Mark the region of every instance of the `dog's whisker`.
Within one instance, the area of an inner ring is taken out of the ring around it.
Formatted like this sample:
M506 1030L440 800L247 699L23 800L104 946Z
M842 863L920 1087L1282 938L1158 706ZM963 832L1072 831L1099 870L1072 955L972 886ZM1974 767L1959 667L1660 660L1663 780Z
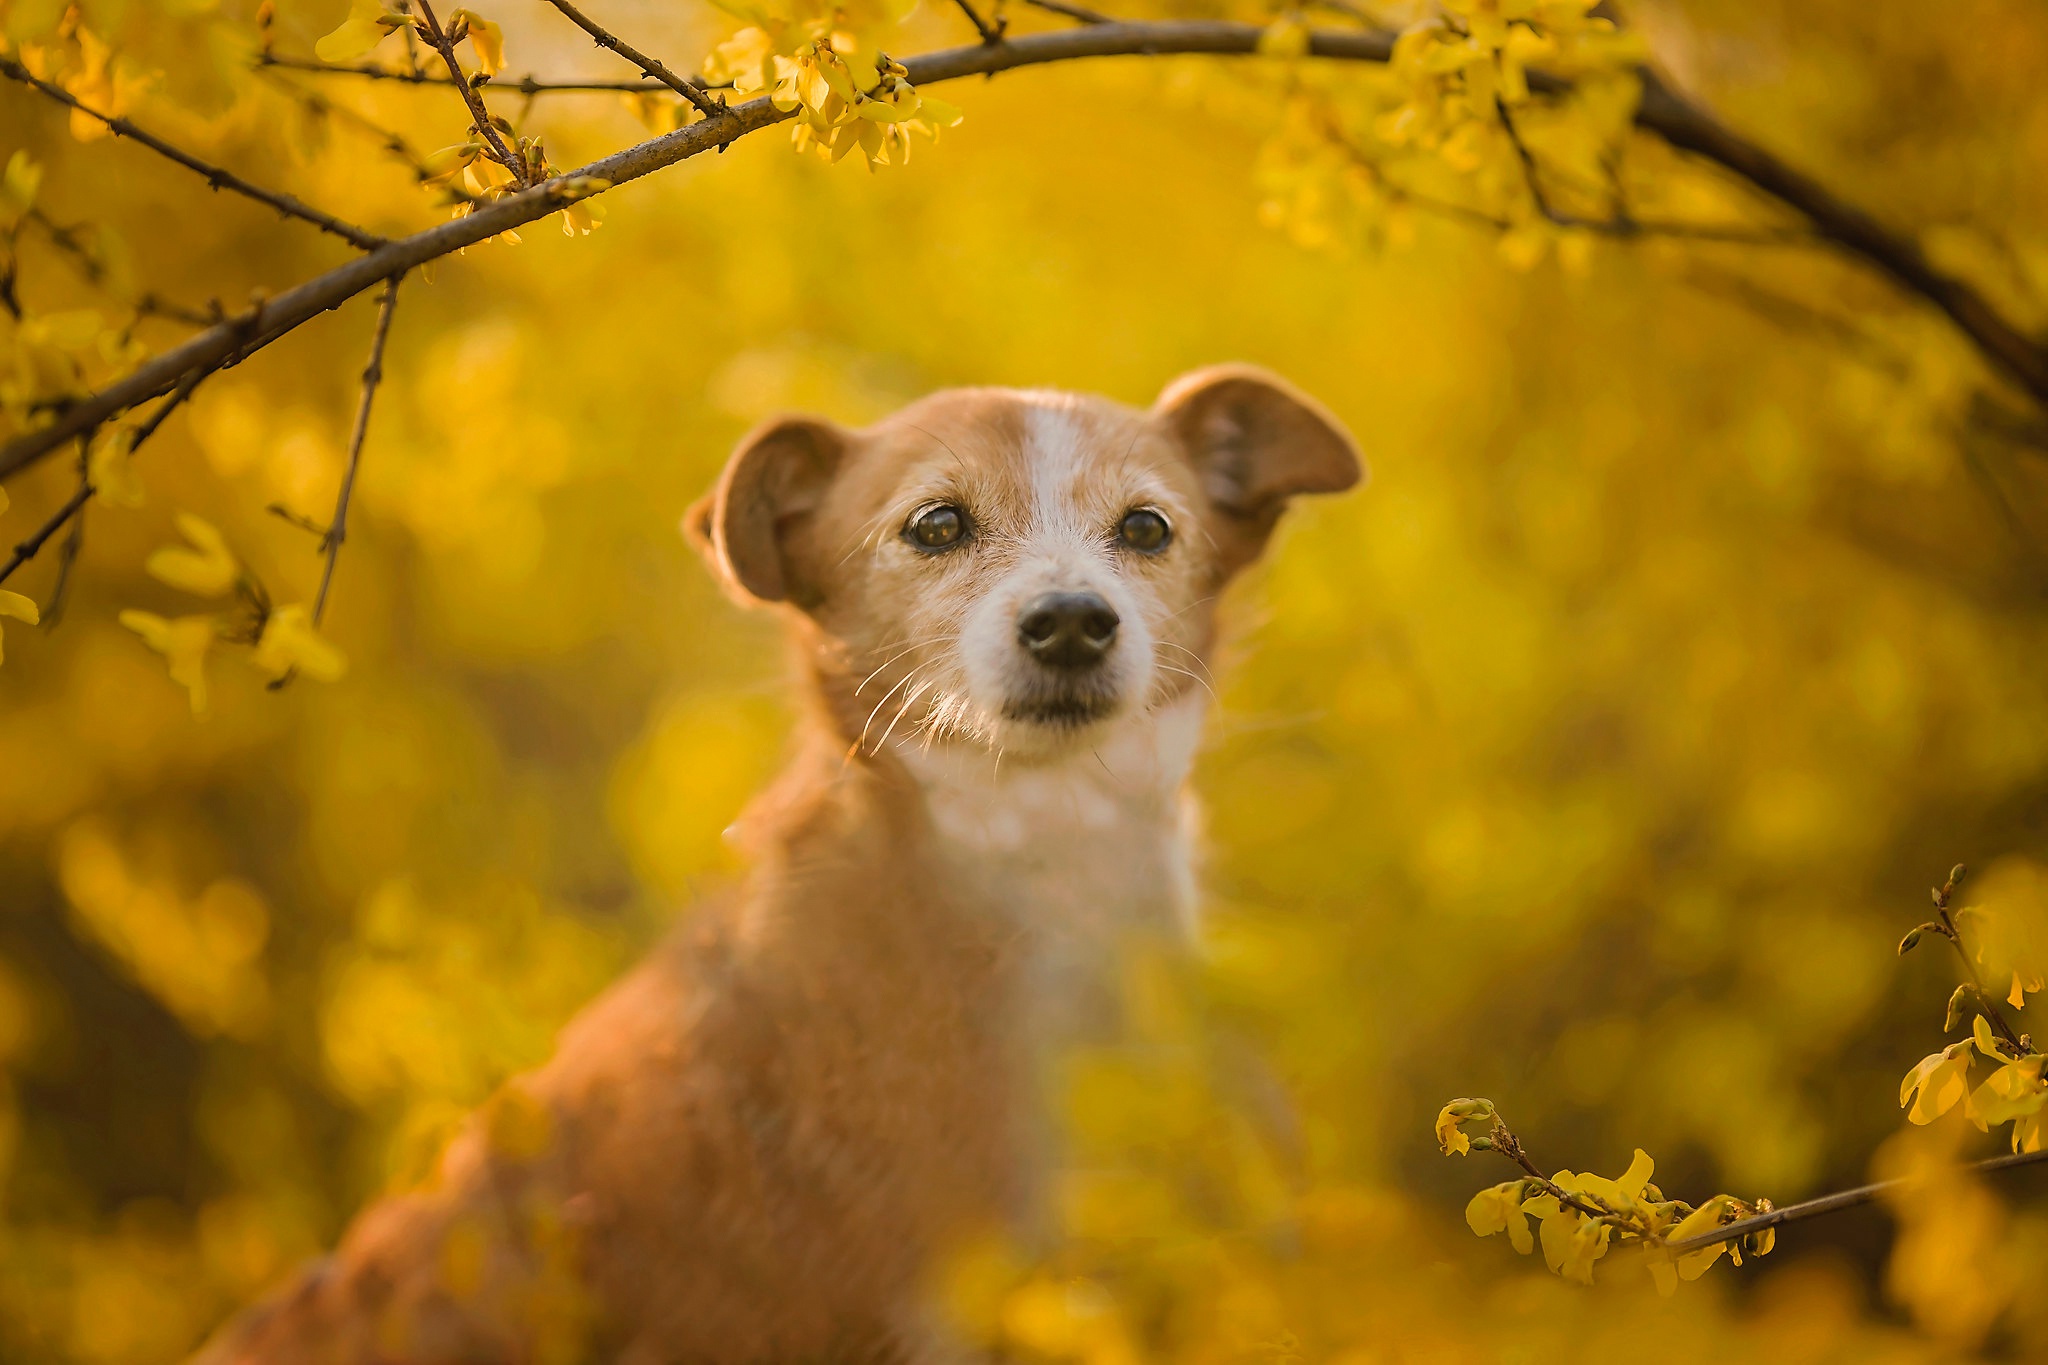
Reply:
M1221 704L1220 698L1211 684L1200 676L1192 671L1168 664L1158 662L1157 667L1164 671L1188 677L1209 692L1212 699L1220 708Z
M935 644L949 642L958 638L957 633L931 637L911 643L891 656L869 674L853 691L854 696L859 696L872 681L892 664L915 650Z
M895 694L917 677L920 669L914 668L886 692L876 705L865 722L854 746L857 751L864 745L865 736L880 711Z
M930 686L928 682L921 685L908 694L896 714L871 752L878 753L885 748L896 725L907 711Z

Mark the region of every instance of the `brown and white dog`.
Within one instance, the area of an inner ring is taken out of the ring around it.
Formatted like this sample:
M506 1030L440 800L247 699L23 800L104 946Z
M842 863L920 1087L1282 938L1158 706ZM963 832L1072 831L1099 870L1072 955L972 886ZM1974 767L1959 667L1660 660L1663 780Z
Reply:
M1241 366L1185 375L1145 413L1088 395L994 389L943 391L859 432L806 418L774 421L746 438L685 528L738 597L782 611L800 659L806 708L791 765L737 826L753 870L729 899L699 909L675 939L572 1022L549 1064L508 1086L451 1146L430 1186L369 1208L333 1255L224 1331L201 1358L223 1362L912 1362L948 1354L924 1302L932 1259L965 1232L1027 1218L1049 1153L1039 1077L1049 1055L1113 1016L1116 950L1130 934L1187 935L1192 915L1190 768L1200 734L1218 591L1259 554L1291 497L1347 489L1361 476L1355 446L1329 413L1272 376Z

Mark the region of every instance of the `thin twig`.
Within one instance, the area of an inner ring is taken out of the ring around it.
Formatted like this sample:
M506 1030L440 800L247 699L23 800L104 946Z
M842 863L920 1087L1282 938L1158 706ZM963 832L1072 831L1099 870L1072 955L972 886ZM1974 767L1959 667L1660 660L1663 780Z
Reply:
M1061 0L1024 0L1036 7L1077 21L1086 25L1115 24L1117 20L1103 13Z
M545 0L593 39L598 46L611 51L678 93L708 118L720 117L727 107L692 83L678 76L661 62L638 51L596 23L568 0Z
M980 13L969 0L955 0L956 4L970 21L985 44L996 44L1001 43L1007 26L1006 21L999 19L993 24L983 19Z
M393 276L387 283L381 299L369 359L363 372L360 397L334 513L321 543L326 558L311 615L313 624L318 626L324 613L339 554L346 537L346 522L376 390L383 377L383 358L394 312L401 276Z
M401 136L346 105L334 103L316 92L302 89L286 76L259 65L258 74L264 76L279 90L316 116L339 118L376 140L386 152L405 163L418 182L424 184L434 177L423 156ZM450 181L435 187L453 202L475 204L477 198ZM446 86L446 80L435 80L427 83Z
M1727 1223L1707 1233L1664 1243L1665 1250L1679 1254L1704 1248L1790 1223L1867 1204L1889 1193L1912 1185L1912 1178L1899 1178L1832 1193ZM2048 1149L1994 1157L1965 1165L1960 1169L1973 1174L1991 1174L2048 1160Z
M490 148L495 159L513 175L518 185L524 187L531 183L531 170L524 155L507 146L496 128L477 88L464 73L454 50L454 42L440 26L428 0L416 0L428 43L442 58L449 72L451 83L458 87L472 117L474 129Z
M1939 918L1938 924L1932 925L1948 940L1963 964L1965 978L1973 994L1975 1006L2018 1056L2031 1051L2027 1040L2009 1025L1978 975L1975 963L1961 941L1960 932L1951 914L1951 906L1955 892L1966 873L1964 866L1958 863L1943 886L1934 889L1933 896Z
M0 568L0 582L4 582L17 570L37 555L49 538L78 516L97 490L84 479L69 499L26 539L16 545L9 559ZM167 399L135 433L128 453L131 458L157 431L171 412L184 403L209 371L194 370L178 386ZM89 443L92 435L83 433L82 441Z
M0 582L4 582L18 569L38 554L47 540L79 513L96 491L88 484L80 486L68 500L30 536L16 545L8 561L0 567Z
M1532 152L1524 142L1504 99L1497 94L1494 100L1497 115L1523 170L1525 181L1538 212L1547 219L1557 223L1559 216L1551 205L1543 188L1540 168Z
M232 322L220 324L155 358L97 393L69 404L55 420L0 445L0 480L33 463L115 413L163 392L194 365L214 364L233 350L253 351L385 279L560 210L579 178L616 187L791 118L764 96L729 108L727 119L702 121L621 150L568 174L496 200L474 213L416 233L302 283L271 301L268 331L248 341ZM1911 241L1898 236L1684 101L1648 74L1635 125L1728 170L1809 218L1817 236L1865 262L1901 288L1939 305L1989 360L2038 398L2048 402L2048 356L1965 282L1937 273ZM1248 55L1256 52L1263 28L1223 20L1100 23L926 53L904 60L910 82L921 85L1029 66L1096 57L1169 54ZM1384 64L1393 50L1392 34L1314 29L1308 41L1311 57Z
M92 437L90 433L81 438L77 467L77 489L72 498L77 510L73 514L57 559L57 567L47 600L41 611L40 625L45 631L54 630L62 619L73 571L83 549L86 520L85 507L94 491L90 478L89 454Z
M141 129L125 118L104 114L87 106L61 87L36 77L11 56L0 55L0 74L30 86L55 101L102 122L116 135L127 137L207 179L214 190L227 189L264 204L285 216L298 218L347 241L362 250L371 251L387 244L388 240L312 207L289 194L265 189L225 169L206 162Z
M270 67L319 75L341 75L420 86L449 87L455 83L445 77L419 72L400 71L368 64L331 64L308 59L259 54L253 61L258 68ZM515 92L530 96L552 93L635 93L650 90L647 81L564 81L543 79L530 74L516 81L492 77L478 88L484 93L495 91Z
M1490 1135L1492 1149L1514 1162L1563 1205L1595 1219L1603 1219L1609 1216L1610 1211L1587 1204L1546 1177L1527 1154L1518 1137L1496 1116Z
M23 216L23 221L36 223L65 258L73 263L78 274L95 287L106 287L107 266L81 239L78 227L60 225L38 208L30 207ZM139 315L160 317L195 327L208 327L220 319L216 316L165 300L153 293L146 293L128 303Z

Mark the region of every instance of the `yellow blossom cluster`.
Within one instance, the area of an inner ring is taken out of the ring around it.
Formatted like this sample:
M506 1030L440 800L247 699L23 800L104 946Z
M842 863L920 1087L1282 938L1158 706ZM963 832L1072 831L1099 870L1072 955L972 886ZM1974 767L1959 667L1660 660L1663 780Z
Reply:
M121 611L119 622L138 634L148 646L165 656L171 678L187 689L195 714L207 707L206 656L218 640L250 644L250 662L274 682L298 674L319 681L336 681L347 669L343 654L317 632L305 605L272 606L260 586L249 577L215 525L195 515L180 512L175 520L187 544L161 547L147 558L144 570L162 583L196 596L218 598L234 593L244 609L239 620L234 614L195 614L169 618L135 609Z
M1276 131L1262 168L1266 218L1304 240L1362 238L1369 242L1412 235L1405 224L1387 222L1418 198L1452 205L1460 215L1494 222L1503 258L1519 270L1532 267L1554 248L1572 268L1583 269L1591 237L1557 202L1601 197L1641 92L1636 70L1648 54L1640 35L1620 29L1586 0L1451 0L1398 35L1386 70L1373 80L1338 84L1302 73L1291 84L1288 116ZM1307 52L1307 31L1296 17L1270 26L1259 47L1269 55L1297 57Z
M769 93L776 109L797 114L792 140L799 151L811 151L833 163L858 150L869 167L906 162L910 132L936 138L938 129L959 123L962 114L956 107L916 90L907 79L907 69L851 29L835 27L807 37L789 51L778 50L776 35L768 28L753 25L717 46L704 65L707 79L730 82L737 95Z
M1992 991L1979 987L1980 979L2005 986L2003 1003L2016 1011L2025 1007L2028 994L2042 990L2048 963L2042 953L2044 912L2048 912L2048 880L2034 864L2012 861L1995 866L1981 885L1984 904L1950 910L1950 902L1966 871L1959 865L1933 894L1937 917L1914 928L1898 944L1902 957L1930 935L1948 940L1969 968L1969 977L1950 995L1943 1031L1952 1032L1968 1021L1971 1036L1920 1059L1901 1081L1900 1102L1912 1124L1928 1125L1961 1103L1963 1115L1982 1132L2009 1122L2013 1152L2033 1152L2043 1149L2043 1109L2048 1103L2047 1061L2028 1034L2016 1031L2006 1020ZM1969 1079L1980 1058L1991 1068L1973 1089Z
M1715 1195L1697 1206L1667 1198L1650 1180L1655 1165L1648 1154L1637 1148L1628 1169L1616 1179L1562 1169L1548 1178L1533 1174L1480 1191L1468 1202L1464 1216L1473 1233L1483 1237L1505 1232L1518 1253L1529 1255L1540 1242L1548 1269L1566 1278L1591 1286L1594 1266L1617 1239L1644 1247L1645 1263L1660 1294L1670 1296L1679 1281L1698 1279L1725 1252L1740 1266L1745 1248L1753 1255L1765 1255L1775 1246L1775 1229L1767 1228L1679 1253L1670 1246L1708 1233L1730 1222L1771 1210L1768 1199L1750 1204L1728 1195ZM1491 1100L1460 1098L1443 1107L1435 1122L1436 1141L1447 1156L1496 1149L1525 1165L1518 1140L1501 1121ZM1463 1129L1474 1124L1488 1125L1488 1132L1472 1138ZM1538 1232L1532 1237L1528 1219L1537 1219Z

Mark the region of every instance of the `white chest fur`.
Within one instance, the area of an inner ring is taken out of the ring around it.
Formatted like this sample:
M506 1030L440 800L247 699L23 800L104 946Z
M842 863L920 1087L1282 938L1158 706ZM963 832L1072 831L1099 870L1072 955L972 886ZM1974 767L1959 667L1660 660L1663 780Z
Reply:
M1186 697L1158 711L1128 717L1112 725L1099 744L1051 762L1003 764L982 752L904 747L903 756L920 782L943 860L974 901L1009 924L1023 950L1026 1028L1040 1047L1071 1040L1113 1022L1119 951L1133 935L1191 941L1194 924L1194 853L1197 811L1186 784L1204 717L1200 697Z

